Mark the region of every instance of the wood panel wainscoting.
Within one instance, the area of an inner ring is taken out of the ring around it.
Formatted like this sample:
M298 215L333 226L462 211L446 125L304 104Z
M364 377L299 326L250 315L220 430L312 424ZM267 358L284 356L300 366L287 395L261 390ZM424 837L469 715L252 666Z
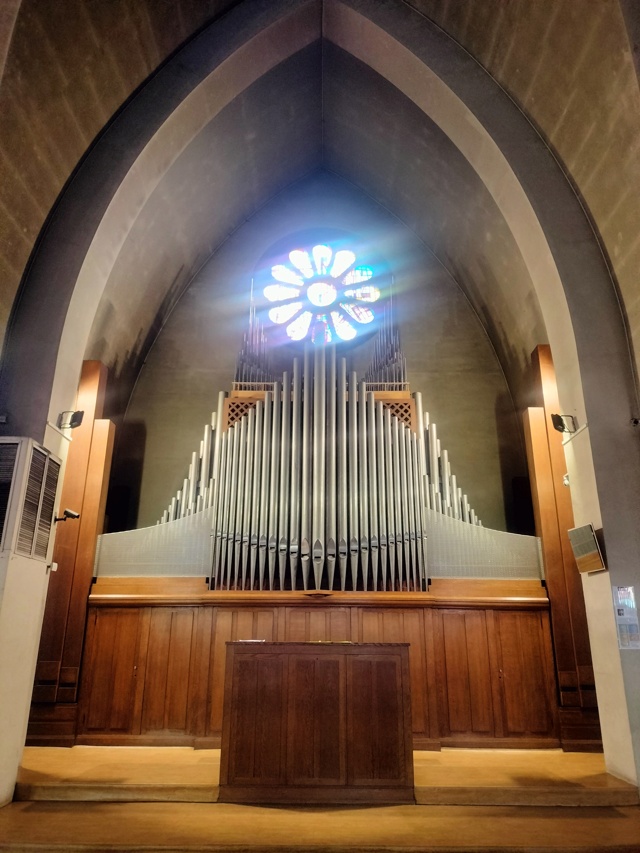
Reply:
M198 747L219 747L221 742L226 650L229 641L409 643L409 655L413 741L415 749L438 749L442 746L539 748L559 747L557 699L546 592L539 583L526 581L436 580L428 593L210 593L201 579L99 579L90 596L75 743L109 745L192 745Z

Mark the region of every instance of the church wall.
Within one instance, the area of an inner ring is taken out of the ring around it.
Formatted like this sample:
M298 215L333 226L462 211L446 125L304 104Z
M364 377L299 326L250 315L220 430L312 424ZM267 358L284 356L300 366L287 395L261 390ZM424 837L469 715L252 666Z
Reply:
M270 198L294 181L314 170L321 159L321 57L318 43L310 45L262 76L223 108L180 153L130 223L130 229L113 261L87 343L85 358L102 360L110 369L109 411L112 417L121 417L146 351L195 273L219 245ZM264 116L277 131L265 139ZM196 113L201 109L197 104L191 109Z
M125 474L141 471L138 526L153 525L183 481L192 451L198 449L203 427L216 405L218 391L229 390L248 314L250 282L255 263L273 242L304 227L326 226L342 229L371 242L391 265L396 284L396 313L407 358L411 390L423 392L423 405L437 424L443 445L449 452L453 472L486 526L505 529L504 484L509 499L512 479L526 472L519 431L504 376L480 323L454 281L415 236L370 201L337 179L319 174L282 195L239 230L203 268L175 308L148 357L133 394L123 426L124 438L118 451L112 490L112 501L135 500L136 482L125 483ZM362 352L354 351L353 366L361 375L369 364L366 346ZM140 450L133 461L130 454L136 439Z
M640 216L640 198L637 189L640 178L640 91L631 49L619 0L535 0L484 0L480 3L456 0L410 0L410 4L431 18L474 56L523 108L558 155L585 202L603 244L622 296L637 358L640 350L640 296L637 284L637 270L640 263L640 243L637 226Z
M547 333L529 269L499 203L461 152L425 112L380 75L329 41L323 48L325 127L324 148L327 167L367 188L374 199L392 211L427 244L462 289L489 334L519 409L530 405L529 356L534 347L547 341ZM438 96L432 95L426 101L436 101ZM349 86L342 85L345 78L351 81ZM428 91L428 82L419 87Z
M43 3L38 0L21 0L0 86L0 243L0 342L4 337L6 324L28 257L47 216L71 173L105 124L150 73L203 24L235 4L231 0L176 0L170 4L144 0L111 0L107 3L87 3L83 0L67 0L63 3Z

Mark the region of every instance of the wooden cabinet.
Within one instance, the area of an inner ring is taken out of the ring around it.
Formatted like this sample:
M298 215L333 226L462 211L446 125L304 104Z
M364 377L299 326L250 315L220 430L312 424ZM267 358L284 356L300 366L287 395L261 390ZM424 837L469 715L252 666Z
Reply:
M296 802L300 803L383 802L414 802L408 652L407 644L295 643L229 643L227 659L221 761L220 802Z

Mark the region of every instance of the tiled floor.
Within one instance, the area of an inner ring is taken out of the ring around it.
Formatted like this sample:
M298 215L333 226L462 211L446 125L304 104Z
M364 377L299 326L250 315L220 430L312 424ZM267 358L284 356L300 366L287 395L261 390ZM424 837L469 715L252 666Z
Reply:
M230 805L212 802L217 792L219 752L177 749L75 747L71 750L27 748L20 777L23 795L43 796L47 787L57 795L90 790L127 790L131 793L164 789L165 802L119 802L37 801L15 802L0 811L0 851L55 851L104 853L108 851L217 852L265 851L284 853L289 851L371 853L384 850L411 853L418 851L576 851L640 851L640 805L513 806L500 804L496 796L529 797L529 803L549 802L548 793L586 797L603 796L607 802L637 801L637 790L606 775L602 756L552 751L449 750L414 753L417 806L271 807ZM423 805L420 800L435 795L441 797L472 796L478 805ZM190 796L200 792L201 801L177 802L177 795Z

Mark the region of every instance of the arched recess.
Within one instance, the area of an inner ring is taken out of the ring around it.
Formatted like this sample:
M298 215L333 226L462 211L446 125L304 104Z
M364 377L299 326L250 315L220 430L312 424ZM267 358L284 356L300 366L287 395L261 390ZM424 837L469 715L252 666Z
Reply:
M368 65L408 97L443 130L475 170L497 204L518 245L540 302L557 368L563 409L588 424L612 581L632 585L640 551L637 510L640 505L640 455L630 419L638 414L636 391L622 315L604 259L580 203L553 156L521 112L475 61L426 19L402 4L381 4L371 0L276 0L242 4L190 43L135 96L99 140L69 184L42 235L27 272L13 316L0 383L2 410L9 415L3 434L22 434L50 442L45 425L72 405L87 340L103 288L123 242L149 196L176 157L213 116L265 73L323 36ZM640 761L640 702L630 701L639 694L640 664L628 657L622 660L637 765ZM625 471L626 490L619 488L618 475ZM584 503L597 513L597 501L590 499ZM578 464L591 464L586 454Z

